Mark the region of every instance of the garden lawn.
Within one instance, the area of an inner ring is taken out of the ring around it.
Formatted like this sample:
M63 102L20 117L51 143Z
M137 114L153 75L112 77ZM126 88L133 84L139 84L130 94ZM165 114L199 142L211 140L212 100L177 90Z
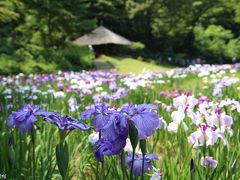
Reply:
M103 55L98 60L100 61L107 62L111 64L116 67L117 72L121 74L128 73L141 73L147 71L155 71L159 70L166 71L170 70L172 67L164 65L158 65L152 61L150 62L146 62L132 58L133 57L111 57Z

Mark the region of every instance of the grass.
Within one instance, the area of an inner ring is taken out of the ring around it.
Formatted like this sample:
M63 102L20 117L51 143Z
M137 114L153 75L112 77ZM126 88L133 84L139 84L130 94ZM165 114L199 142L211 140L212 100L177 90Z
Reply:
M172 67L164 65L158 65L152 61L148 62L140 61L142 60L135 59L131 57L113 57L105 56L106 55L102 56L98 59L100 61L107 62L111 64L116 67L117 72L121 74L128 73L137 73L135 74L141 73L147 71L155 71L159 70L166 71L170 70Z

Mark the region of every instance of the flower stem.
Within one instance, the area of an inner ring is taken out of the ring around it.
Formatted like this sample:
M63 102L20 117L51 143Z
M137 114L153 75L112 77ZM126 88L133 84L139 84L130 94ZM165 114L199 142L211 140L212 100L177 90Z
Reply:
M144 180L144 164L146 152L147 147L146 149L146 139L142 139L144 140L140 140L140 146L142 153L142 159L143 157L142 164L142 171L141 174L142 172L141 179L142 180Z
M104 161L100 164L102 164L102 180L105 180L105 176L104 167Z
M142 167L142 171L141 180L144 180L144 164L145 154L141 154L143 155Z
M120 156L120 160L121 166L122 171L123 179L125 179L125 172L124 159L124 153L123 150Z
M133 149L132 160L131 165L130 176L130 180L133 180L133 171L134 163L135 149Z
M36 170L35 161L35 137L34 130L33 127L31 131L32 145L32 155L33 161L32 159L33 167L33 173L32 171L33 176L33 180L35 180L35 168Z

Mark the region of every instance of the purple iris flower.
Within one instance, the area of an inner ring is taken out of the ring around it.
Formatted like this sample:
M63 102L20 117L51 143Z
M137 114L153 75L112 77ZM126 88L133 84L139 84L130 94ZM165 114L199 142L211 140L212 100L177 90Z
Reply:
M174 99L175 98L179 96L180 95L178 90L176 90L172 92L171 95Z
M103 157L104 155L109 156L116 155L120 153L122 151L126 144L126 138L122 136L119 136L118 138L113 141L104 139L104 138L99 139L95 144L92 145L97 146L99 146L93 151L95 155L95 156L98 161L103 162Z
M112 115L113 111L111 110L109 110L109 106L105 104L100 104L102 105L96 105L95 107L85 110L81 115L81 119L84 120L85 120L89 118L93 115L94 115L93 120L94 126L98 129L103 129L103 128L110 120L110 116Z
M94 96L93 94L93 100L95 104L98 104L102 102L101 96L99 94L95 94Z
M201 165L206 168L207 167L216 168L218 163L218 161L214 159L212 158L214 157L210 157L206 156L207 157L202 157L201 160Z
M134 122L136 129L137 127L139 139L145 139L156 131L161 125L161 121L158 116L156 112L157 106L150 104L142 104L137 106L131 105L127 105L120 109L103 104L97 105L86 110L81 114L81 118L84 120L89 118L93 116L93 123L97 130L101 130L101 138L93 145L98 146L94 151L97 160L102 161L104 155L108 155L107 156L119 154L123 149L126 143L127 138L129 133L129 125L130 121Z
M62 117L59 113L55 112L50 112L44 117L45 121L50 122L50 123L55 125L58 126L59 130L63 131L68 130L72 130L77 129L86 131L91 129L91 127L81 122L77 119L75 119L69 116L66 116Z
M25 104L16 112L12 112L8 118L7 121L7 126L10 128L14 128L15 125L20 131L24 133L30 131L32 128L36 120L38 119L34 116L42 116L46 115L47 111L46 113L45 111L40 109L39 105L35 105Z
M125 139L126 140L128 136L129 126L128 126L126 117L116 111L116 112L111 115L107 124L101 130L102 139L103 138L109 140L114 141L120 137Z
M138 132L139 139L145 139L149 136L153 134L160 126L161 121L160 121L156 111L157 110L157 106L152 104L142 104L138 105L128 105L123 107L122 109L122 113L127 115L129 120L133 121Z
M112 91L117 89L117 85L115 81L111 81L110 83L109 81L109 89L112 90Z
M116 100L121 99L127 95L128 93L128 91L124 88L118 88L117 91L111 94L107 94L103 97L107 100L111 100L109 99L113 100Z
M92 115L96 115L93 118L93 122L96 128L101 131L101 138L94 144L93 145L98 147L94 150L95 158L103 163L103 157L104 155L108 156L115 155L119 154L124 148L126 144L126 140L128 136L128 125L127 121L126 116L125 116L114 108L110 109L111 108L107 105L102 104L104 105L97 105L93 108L91 108L85 111L81 114L82 119L86 119L92 116Z
M139 155L135 155L134 158L133 173L137 176L141 176L142 174L142 168L143 158L142 154L137 154ZM144 174L148 169L153 169L153 168L151 160L158 160L158 159L157 155L153 154L146 154L144 158L144 172L143 170ZM131 169L132 161L132 157L134 155L130 152L128 156L125 159L126 162L129 166L129 170Z
M81 119L84 120L89 119L87 118L93 117L91 116L95 114L95 107L96 106L92 105L85 108L87 109L81 113Z

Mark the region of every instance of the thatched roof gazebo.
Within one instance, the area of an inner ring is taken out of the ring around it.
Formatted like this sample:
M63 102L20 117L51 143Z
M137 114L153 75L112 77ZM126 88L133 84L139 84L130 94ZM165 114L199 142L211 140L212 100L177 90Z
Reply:
M94 30L89 34L87 34L79 38L74 41L74 44L81 45L94 45L111 44L128 45L132 44L131 43L129 40L111 31L103 26L100 26Z
M117 51L121 51L121 48L118 48L114 45L130 45L132 42L125 38L115 33L108 29L103 26L100 26L94 30L90 33L83 36L75 40L73 43L80 46L89 45L89 49L94 52L96 57L98 57L102 54L116 53ZM95 61L95 65L96 69L101 70L107 70L107 71L114 68L114 66L108 64L110 63L100 61L96 59Z

